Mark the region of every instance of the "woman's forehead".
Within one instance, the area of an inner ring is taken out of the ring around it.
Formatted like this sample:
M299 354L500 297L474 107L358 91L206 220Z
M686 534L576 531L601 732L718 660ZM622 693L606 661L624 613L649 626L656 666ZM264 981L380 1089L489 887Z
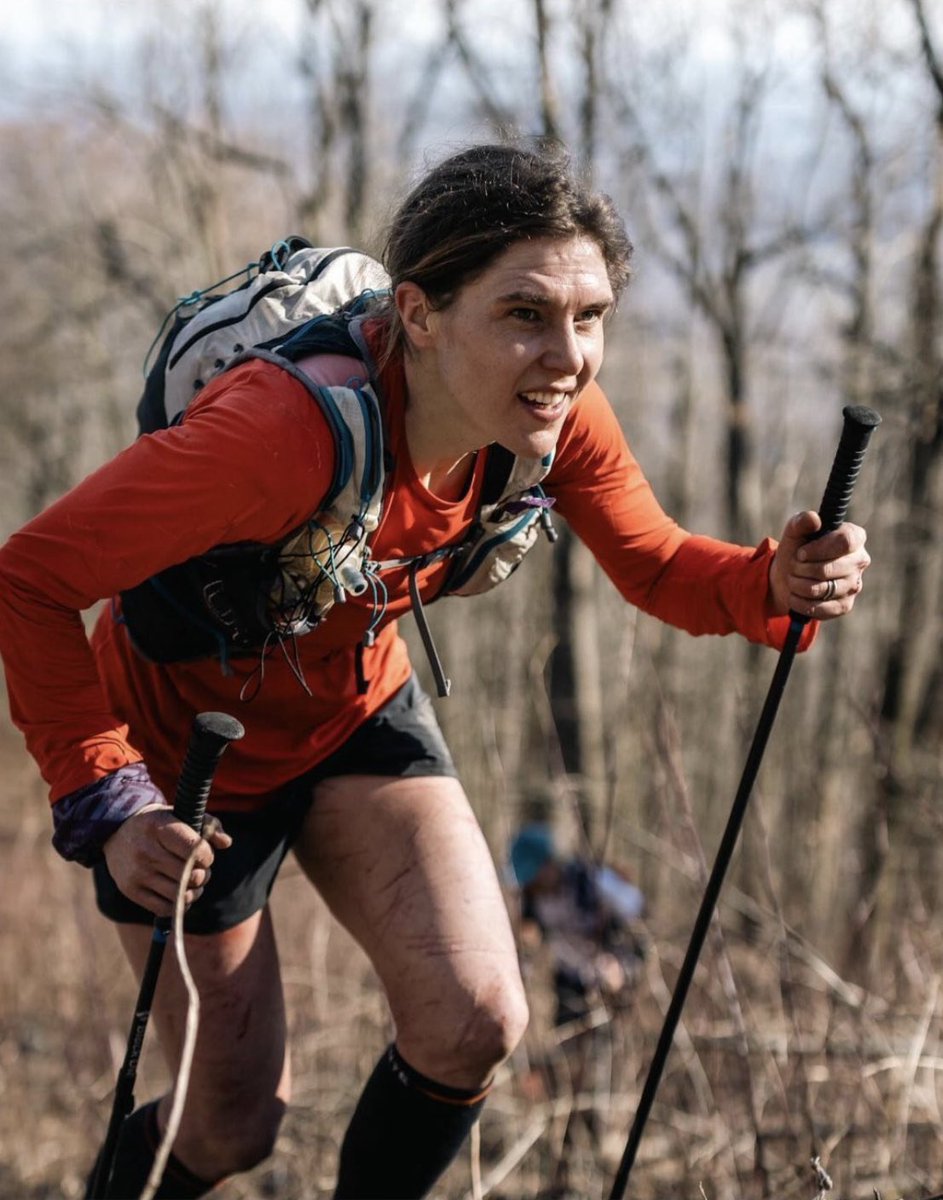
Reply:
M594 300L605 303L613 299L605 261L601 249L593 239L584 236L565 239L541 238L516 242L506 249L474 282L491 295L526 298L542 296L549 300L570 292L592 293Z

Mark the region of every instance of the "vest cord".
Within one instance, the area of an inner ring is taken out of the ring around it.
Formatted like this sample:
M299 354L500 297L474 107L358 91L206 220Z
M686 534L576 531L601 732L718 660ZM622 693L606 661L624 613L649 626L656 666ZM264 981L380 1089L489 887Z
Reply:
M418 571L422 560L415 560L411 567L409 574L409 588L412 605L420 635L436 683L437 695L441 698L448 698L451 688L451 681L446 675L435 645L424 611L418 585Z

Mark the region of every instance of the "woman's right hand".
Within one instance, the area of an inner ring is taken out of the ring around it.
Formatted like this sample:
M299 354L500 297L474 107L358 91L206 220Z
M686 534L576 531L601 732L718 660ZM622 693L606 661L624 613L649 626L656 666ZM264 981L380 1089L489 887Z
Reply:
M228 848L233 842L216 818L208 817L204 823L203 838L186 824L177 819L169 806L155 806L141 809L128 818L104 844L103 851L108 868L119 889L130 899L160 917L167 917L173 914L179 883L190 853L199 846L185 896L187 908L199 897L209 879L215 851Z

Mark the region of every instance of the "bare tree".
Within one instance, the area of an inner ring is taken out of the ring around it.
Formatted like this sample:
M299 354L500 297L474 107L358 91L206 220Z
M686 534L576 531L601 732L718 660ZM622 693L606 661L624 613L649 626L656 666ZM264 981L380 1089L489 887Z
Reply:
M900 591L902 609L886 667L881 715L889 736L892 774L909 774L916 741L923 735L939 734L943 720L943 683L938 650L941 638L941 517L943 513L943 295L941 291L941 232L943 228L943 60L931 37L924 0L909 0L919 30L922 59L935 105L935 139L931 169L930 202L919 232L912 279L910 369L907 385L907 420L912 441Z
M838 135L849 154L849 178L842 183L841 220L836 220L835 236L847 253L849 268L827 280L840 294L844 312L839 328L840 343L839 386L845 404L877 407L880 384L875 365L877 357L877 322L874 268L877 231L876 192L878 185L878 158L873 131L834 59L828 9L823 2L809 7L821 52L820 82L829 108L838 118ZM796 806L805 821L816 824L822 856L836 856L844 845L855 844L861 856L862 868L852 905L858 901L862 880L877 877L886 847L886 823L881 802L864 801L856 811L847 805L847 765L849 743L862 716L851 704L843 703L840 687L820 686L810 707L809 753L805 761L806 782ZM783 863L784 891L808 890L813 899L812 912L831 913L841 901L841 877L796 858ZM856 632L841 624L830 630L817 652L824 659L822 678L839 681Z
M842 679L841 665L864 640L873 664L872 707L852 705L835 686L819 688L807 764L819 803L815 818L826 855L853 846L855 867L844 956L847 972L863 979L872 978L882 940L889 946L904 898L893 881L918 874L898 868L915 853L934 859L925 878L938 874L936 854L921 831L930 797L939 792L941 700L939 690L943 553L939 531L943 494L943 297L940 292L940 243L943 207L943 76L921 0L906 0L916 18L918 53L908 58L883 56L879 69L891 85L903 62L912 72L923 67L935 101L932 120L919 133L929 138L929 187L902 270L905 313L877 288L881 220L882 172L887 176L891 134L884 113L867 111L868 91L860 87L861 47L840 67L833 50L826 3L811 6L823 49L822 86L850 149L845 218L833 226L850 266L843 274L823 272L821 280L836 289L847 317L841 323L841 391L846 403L876 406L886 417L882 452L884 498L871 533L892 590L867 597L871 628L830 628L822 653L827 678ZM865 715L872 719L879 769L857 789L857 804L849 806L848 750ZM818 870L810 876L820 912L833 910L841 878ZM903 332L892 345L881 329L897 322Z
M552 19L546 0L533 0L540 101L540 126L544 136L557 139L560 135L559 108L558 96L554 84L555 75L550 59Z
M921 59L935 106L927 208L917 232L910 287L908 352L894 414L906 429L903 470L897 474L901 515L893 545L898 610L882 662L878 711L879 748L883 769L877 780L872 829L864 832L863 877L849 950L849 964L866 977L875 968L878 939L891 937L897 914L884 886L889 854L888 828L905 830L940 799L943 761L943 672L939 650L943 633L943 294L941 290L941 232L943 228L943 63L930 31L923 0L907 0L917 22ZM923 857L930 849L918 827L903 849L912 841ZM939 858L931 853L927 880L939 874Z
M371 111L374 100L371 75L377 14L376 0L359 0L343 5L330 0L304 0L305 21L298 66L306 85L312 180L302 195L298 207L301 224L317 240L324 240L317 226L337 192L342 196L341 220L344 239L361 245L372 214L369 203L375 153L371 138Z
M602 819L607 763L600 637L604 634L598 618L597 589L601 575L589 550L563 526L553 553L553 622L555 645L550 661L549 682L552 713L559 741L562 768L572 785L568 790L575 806L584 842L597 850L608 832ZM574 155L582 162L584 175L591 179L596 169L596 125L602 90L599 54L612 4L591 7L576 0L569 13L580 44L583 88L578 107L582 117ZM550 19L544 0L534 0L544 135L559 138L558 99L551 83L555 75L549 63Z
M756 273L803 244L812 232L797 220L785 217L771 232L763 219L757 148L772 78L769 64L743 50L737 55L732 97L727 108L723 141L725 153L721 164L707 160L714 178L667 160L648 131L645 111L623 86L610 92L611 103L634 136L625 160L653 202L649 246L680 285L690 305L706 321L722 367L725 439L725 531L736 541L754 540L759 520L758 487L753 440L751 349L754 338L752 288Z
M613 0L583 0L575 5L574 18L579 46L579 55L583 76L582 90L579 102L579 126L578 151L585 162L591 166L596 163L600 145L600 107L605 91L601 61L601 57L607 34L611 27L614 14Z

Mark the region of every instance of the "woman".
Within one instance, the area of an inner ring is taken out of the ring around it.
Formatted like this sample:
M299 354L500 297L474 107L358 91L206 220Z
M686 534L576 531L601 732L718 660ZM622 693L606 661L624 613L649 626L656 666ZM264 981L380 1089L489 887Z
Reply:
M248 731L223 757L211 806L225 826L202 843L188 894L189 958L201 996L201 1028L183 1121L159 1196L197 1196L269 1155L290 1089L282 994L266 895L289 847L334 913L370 956L388 998L397 1033L364 1088L343 1143L335 1197L423 1197L451 1161L481 1110L491 1078L523 1033L527 1014L512 935L492 861L394 622L410 605L410 570L401 564L384 573L385 604L375 588L350 597L283 655L233 654L225 672L214 658L155 664L136 651L116 600L86 642L77 612L222 544L280 544L308 523L332 477L335 443L304 385L269 362L251 361L210 382L175 428L143 438L12 537L0 556L3 652L13 715L51 788L56 844L64 855L93 866L99 907L114 921L135 971L145 962L153 914L167 915L196 835L174 819L166 801L193 713L217 709L237 713ZM490 447L501 446L525 463L551 464L542 486L628 601L695 634L734 632L774 647L784 639L790 609L827 621L851 610L868 562L864 531L849 524L807 545L819 519L808 511L789 520L779 546L737 547L681 531L658 507L595 380L602 360L605 322L627 280L630 243L609 199L585 190L558 153L484 145L447 159L418 184L393 220L384 255L392 296L363 327L369 369L381 394L388 465L381 524L369 541L369 563L419 561L416 590L428 600L444 585L450 562L431 553L459 541L476 515ZM138 1194L166 1116L167 1098L144 1106L129 1118L119 1150L113 1195ZM152 1012L172 1070L180 1053L185 1005L181 982L168 964ZM321 355L299 365L321 385L342 385L365 368L346 357Z

